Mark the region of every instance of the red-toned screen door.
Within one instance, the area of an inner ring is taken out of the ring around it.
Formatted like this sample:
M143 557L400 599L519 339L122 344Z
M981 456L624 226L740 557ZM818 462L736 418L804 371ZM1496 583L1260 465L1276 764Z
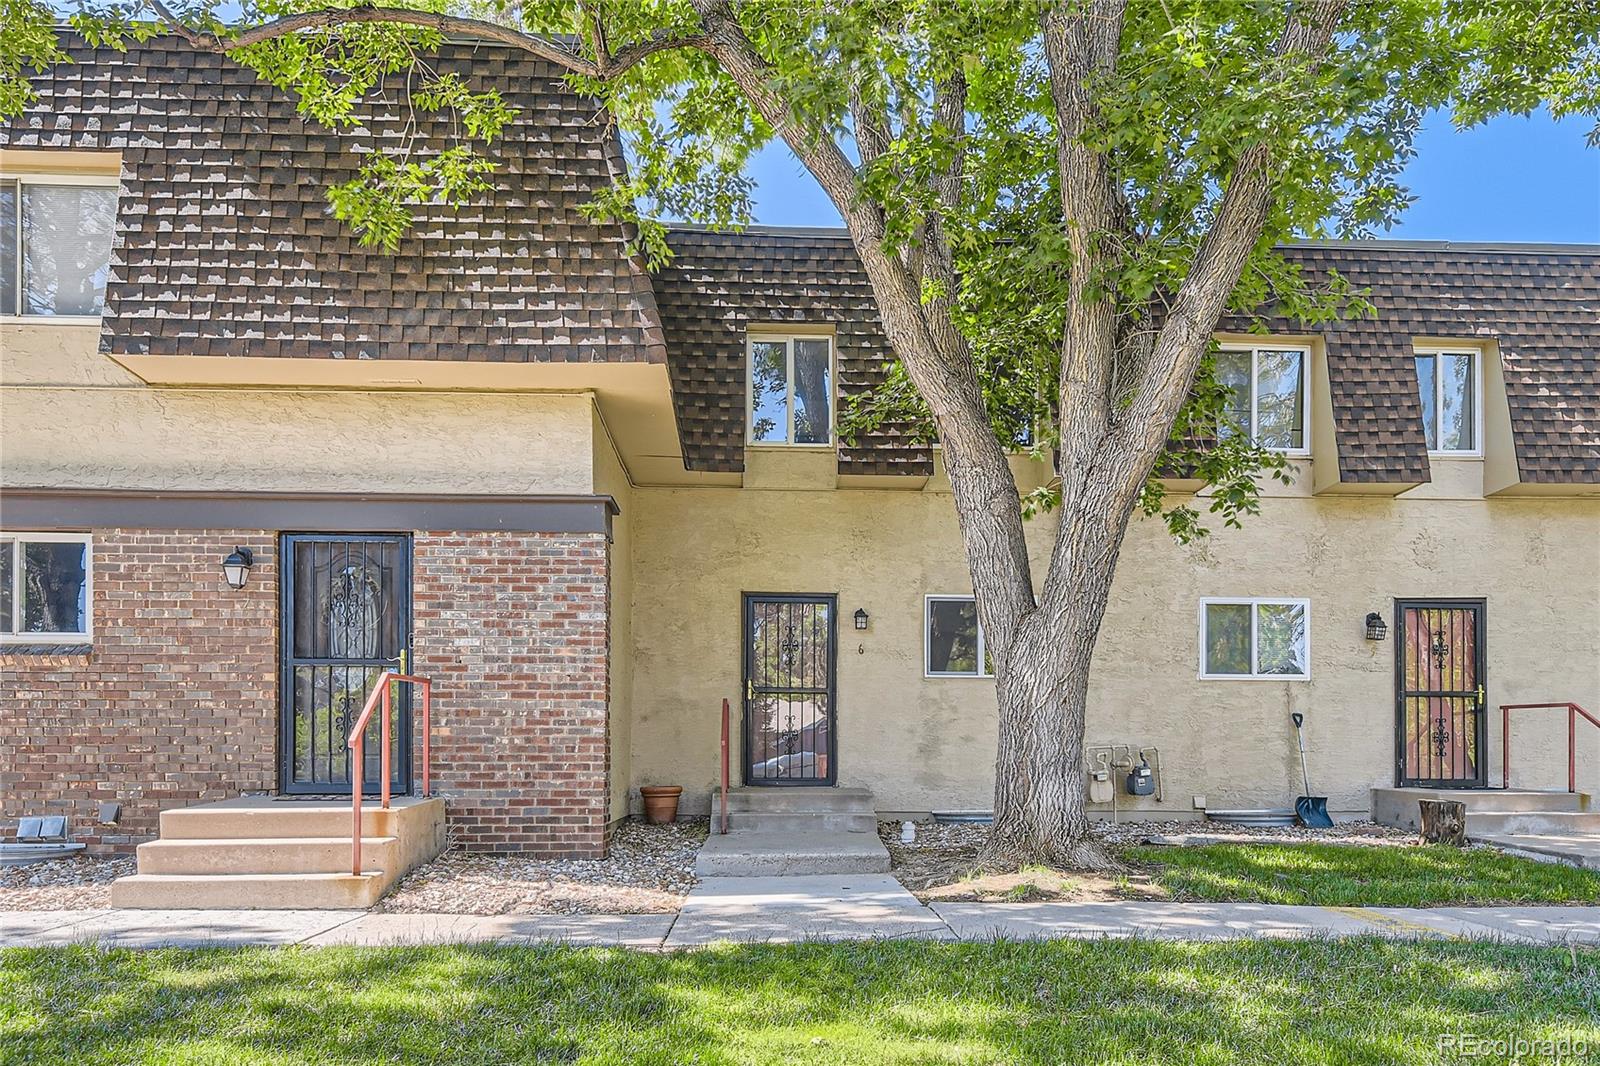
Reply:
M1486 784L1486 724L1484 704L1484 609L1482 601L1439 601L1400 601L1397 606L1397 703L1398 781L1401 786L1482 787Z

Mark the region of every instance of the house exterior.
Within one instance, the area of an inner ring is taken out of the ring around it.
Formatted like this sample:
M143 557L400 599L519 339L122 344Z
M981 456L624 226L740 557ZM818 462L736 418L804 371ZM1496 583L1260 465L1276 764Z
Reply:
M400 664L434 680L431 772L457 842L478 849L595 856L647 784L682 784L685 813L705 813L720 773L721 701L730 699L734 784L869 788L882 816L987 809L992 789L996 709L941 455L902 425L841 442L836 412L879 380L887 350L866 279L844 234L825 230L674 231L674 261L654 275L629 253L628 234L578 210L622 162L603 115L536 60L494 45L450 43L435 64L498 88L521 113L499 146L498 190L481 205L428 211L393 255L361 248L325 208L325 186L352 176L362 150L407 134L405 108L382 105L343 135L304 122L289 99L223 60L157 40L124 54L75 47L74 62L39 77L40 100L0 134L0 817L59 812L99 851L125 850L154 834L160 810L244 794L350 794L346 731L381 669ZM1155 795L1091 792L1101 816L1175 818L1225 808L1285 807L1302 788L1291 712L1304 713L1310 780L1338 815L1366 816L1373 787L1502 785L1499 704L1600 699L1600 248L1362 242L1295 245L1287 254L1369 290L1378 315L1310 331L1278 321L1263 335L1226 322L1221 365L1254 432L1293 458L1294 484L1266 488L1260 516L1183 548L1155 521L1134 521L1096 654L1088 730L1090 767L1119 778L1141 758L1160 771ZM1565 787L1565 719L1532 712L1514 721L1513 784ZM414 706L396 710L394 788L414 790L421 744ZM1583 785L1600 784L1600 737L1579 738ZM1048 515L1029 524L1040 573L1054 527ZM1019 455L1014 468L1025 490L1049 472ZM234 555L250 569L234 588L222 565ZM448 136L420 116L423 144Z

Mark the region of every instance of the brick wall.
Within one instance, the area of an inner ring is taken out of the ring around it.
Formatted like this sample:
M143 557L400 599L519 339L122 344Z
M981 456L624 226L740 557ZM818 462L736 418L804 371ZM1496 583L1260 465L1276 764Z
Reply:
M278 678L277 534L263 530L175 531L101 529L93 540L93 646L88 653L44 655L0 651L0 819L9 822L24 813L66 813L76 836L97 852L125 851L157 834L159 810L277 788ZM604 534L436 533L414 536L413 612L417 671L435 678L434 788L448 798L452 838L472 849L581 856L602 856L607 845L608 545ZM255 550L255 566L243 591L227 588L219 563L238 544ZM108 799L124 805L120 826L97 825L97 807Z
M602 856L607 845L609 752L607 738L608 544L603 534L464 533L434 532L416 535L414 546L413 619L418 671L435 679L437 718L434 729L434 787L448 798L452 839L472 849L581 856Z
M72 831L96 852L123 851L156 834L159 810L275 787L277 613L276 536L262 530L170 531L106 529L93 531L92 647L87 654L37 655L0 651L0 819L9 824L22 813L67 814ZM239 544L253 549L256 563L245 589L235 591L225 584L220 563ZM124 817L116 827L96 824L97 806L108 799L122 803Z

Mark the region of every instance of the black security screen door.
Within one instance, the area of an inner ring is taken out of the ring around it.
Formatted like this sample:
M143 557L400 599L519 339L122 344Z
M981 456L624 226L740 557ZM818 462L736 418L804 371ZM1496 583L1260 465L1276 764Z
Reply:
M744 601L744 662L745 692L743 742L745 782L750 785L831 785L835 780L835 707L836 601L833 595L746 594Z
M353 780L347 737L382 669L398 667L401 652L408 649L410 628L410 539L402 535L290 535L283 536L281 728L280 789L289 794L347 793ZM391 725L391 788L404 793L410 786L410 712L408 686L396 686ZM380 722L377 712L370 721L364 747L364 791L377 791L380 781Z
M1397 779L1400 786L1483 787L1486 783L1487 755L1484 678L1484 601L1430 600L1398 602L1396 623L1397 743Z

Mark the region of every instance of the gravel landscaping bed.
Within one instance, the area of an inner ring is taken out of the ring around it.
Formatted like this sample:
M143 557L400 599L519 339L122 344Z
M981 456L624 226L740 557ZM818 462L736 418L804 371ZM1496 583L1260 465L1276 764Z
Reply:
M115 879L136 873L136 861L131 858L99 858L76 856L71 858L50 860L23 865L0 867L0 910L40 910L97 909L109 907L110 885Z
M708 833L708 821L702 820L659 826L629 820L617 829L608 858L601 860L548 860L515 855L471 854L452 849L406 877L375 909L384 912L425 912L471 914L544 913L560 914L675 913L697 880L693 873L694 856Z

